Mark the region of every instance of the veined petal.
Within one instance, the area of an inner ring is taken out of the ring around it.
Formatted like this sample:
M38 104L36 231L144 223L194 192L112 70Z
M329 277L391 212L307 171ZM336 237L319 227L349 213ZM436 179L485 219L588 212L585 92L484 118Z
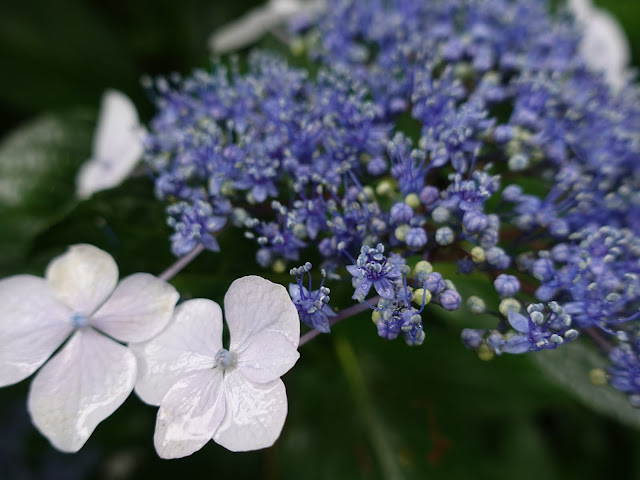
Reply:
M239 354L256 338L263 333L270 332L282 335L293 347L297 349L300 333L300 324L297 310L284 287L257 276L247 276L235 280L231 285L225 296L224 302L226 319L230 332L230 351Z
M279 334L267 332L262 334L249 344L238 357L237 362L237 366L248 379L257 383L266 383L277 379L293 367L299 357L299 353L289 342L286 338Z
M76 452L83 446L98 424L114 412L128 397L134 386L136 371L136 361L134 355L125 347L89 328L85 328L77 331L59 353L54 356L38 373L31 384L28 399L28 409L34 424L38 429L55 447L64 452Z
M175 309L173 320L167 328L153 339L147 342L129 345L138 360L138 370L135 391L144 402L159 406L163 398L175 383L196 371L212 369L215 364L215 355L222 347L222 313L218 304L208 299L193 299L183 303Z
M123 342L139 342L147 340L155 336L165 328L170 320L175 306L179 298L179 294L172 285L152 275L145 273L137 273L123 279L108 300L91 318L90 324L111 336Z
M190 455L203 447L212 437L224 417L226 408L223 390L223 376L221 371L216 368L203 371L199 371L181 379L172 387L163 399L158 412L154 437L154 444L159 456L166 459L184 457Z
M47 360L73 330L70 320L71 310L57 299L48 283L44 279L29 275L19 275L0 280L0 388L20 381L29 376Z
M113 291L116 285L118 277L118 268L112 257L106 252L91 245L85 244L78 244L70 247L66 253L54 259L49 263L45 276L59 299L76 312L88 315L92 314L109 296Z
M287 399L285 385L280 379L264 384L257 384L246 379L240 371L236 369L224 375L224 388L226 399L226 413L222 423L214 435L214 439L217 443L231 451L249 451L269 447L276 441L282 430L287 413Z

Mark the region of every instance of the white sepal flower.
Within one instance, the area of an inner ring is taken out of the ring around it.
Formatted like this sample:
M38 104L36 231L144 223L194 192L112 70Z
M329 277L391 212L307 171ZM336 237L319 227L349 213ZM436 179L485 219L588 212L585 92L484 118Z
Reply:
M27 275L19 275L0 280L0 387L16 383L28 377L44 364L33 380L28 397L28 409L34 424L60 451L75 452L81 448L99 423L116 410L133 390L136 374L136 360L130 350L118 342L144 341L159 333L169 322L179 295L171 285L149 274L139 273L127 277L118 284L118 268L110 254L90 245L75 245L49 264L44 278ZM46 360L70 337L65 345L45 364Z
M326 0L269 0L266 4L253 9L237 20L226 25L214 33L209 40L210 49L215 53L227 53L244 47L256 41L265 34L294 16L303 14L312 15L324 8Z
M582 39L580 45L580 51L588 65L593 69L604 73L606 79L610 86L615 90L622 88L627 81L630 58L630 48L624 31L616 19L608 12L593 5L590 0L568 0L569 9L575 17L582 30Z
M121 92L114 90L108 90L103 96L97 125L93 140L92 151L92 156L81 168L76 178L77 194L80 198L87 198L97 191L108 189L119 185L133 170L142 155L145 130L140 124L137 111L131 100Z
M247 276L234 281L225 296L224 303L230 338L229 350L222 347L222 313L218 303L205 299L188 300L177 307L171 324L158 336L147 342L131 345L139 364L135 390L144 402L159 406L154 441L157 452L163 458L177 458L187 456L200 449L211 439L231 451L254 450L271 446L280 435L287 413L287 399L285 387L280 377L292 367L300 356L297 351L300 329L297 311L285 288L257 276Z

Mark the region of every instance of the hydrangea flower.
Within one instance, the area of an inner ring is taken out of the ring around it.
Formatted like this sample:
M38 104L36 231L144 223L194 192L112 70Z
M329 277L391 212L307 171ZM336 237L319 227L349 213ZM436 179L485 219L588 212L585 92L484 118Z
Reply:
M299 357L297 350L300 328L297 310L284 287L257 276L247 276L234 281L225 295L224 303L230 335L229 349L222 346L222 313L218 304L208 299L188 300L176 308L173 321L168 328L152 340L132 346L140 365L135 390L142 400L153 405L159 405L154 440L157 453L163 458L177 458L187 456L200 449L211 439L232 451L245 451L269 447L278 438L287 415L287 399L285 387L280 377L294 365Z
M91 245L74 245L64 254L54 259L47 267L45 278L28 275L17 275L0 280L0 386L6 386L22 381L41 367L31 384L28 397L28 409L34 424L55 447L65 452L76 452L82 447L98 424L116 410L133 390L136 374L136 360L130 350L119 342L140 342L150 339L168 324L179 295L171 285L149 274L137 273L126 277L118 284L118 267L109 254ZM60 350L47 362L48 358L62 346Z
M137 111L131 100L121 92L114 90L108 90L103 96L97 125L93 140L92 151L92 156L81 168L76 179L77 193L80 198L87 198L97 191L108 189L119 185L131 172L142 156L143 150L143 140L146 129L140 125Z
M290 270L290 274L294 276L296 280L295 284L289 284L289 293L294 304L300 316L300 320L310 327L324 333L330 333L330 322L329 318L336 315L328 304L330 300L329 294L331 289L324 286L326 276L326 272L322 269L323 279L319 288L313 291L311 286L312 280L310 272L312 264L308 262L304 265ZM303 284L305 272L309 278L309 289L305 288Z
M497 352L516 354L544 349L552 349L568 340L574 340L579 333L571 328L571 317L564 312L561 307L553 302L549 304L553 311L547 318L543 313L543 304L533 304L529 306L529 317L525 316L510 309L507 315L509 323L518 333L506 341Z
M346 266L347 271L352 275L355 282L357 282L356 289L352 298L362 302L373 286L380 297L394 299L394 282L401 278L401 273L398 267L392 260L383 255L384 251L384 247L381 243L374 248L364 245L361 248L361 252L355 264Z

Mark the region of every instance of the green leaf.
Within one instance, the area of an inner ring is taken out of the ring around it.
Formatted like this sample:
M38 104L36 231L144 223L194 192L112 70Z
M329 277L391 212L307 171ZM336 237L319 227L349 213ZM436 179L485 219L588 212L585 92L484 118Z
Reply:
M513 470L516 459L504 455L523 422L535 422L536 412L554 409L567 404L567 399L555 393L524 357L499 357L493 362L483 362L461 346L456 329L443 324L428 326L425 344L416 348L407 347L401 340L385 341L377 336L375 327L366 313L337 324L330 335L323 335L301 348L301 360L285 379L289 396L290 415L279 443L282 460L282 478L363 478L372 479L398 477L409 479L438 478L467 478L470 467L481 478L501 478L498 473ZM516 461L539 462L540 449L524 450Z
M390 437L372 404L363 373L351 344L343 337L337 337L335 343L336 352L353 397L358 407L367 430L369 440L385 478L391 480L399 480L404 477L399 467L390 442Z
M539 368L555 383L575 396L580 402L594 410L616 419L625 424L640 428L640 411L631 407L625 395L609 386L596 387L590 382L589 373L592 369L605 367L607 363L606 358L599 354L595 348L584 341L575 341L553 350L543 351L531 355Z
M36 235L61 218L75 203L75 176L78 168L90 155L91 136L94 125L94 116L87 112L77 111L61 114L50 114L44 115L16 130L0 143L0 248L4 253L0 258L0 270L19 264L31 241Z

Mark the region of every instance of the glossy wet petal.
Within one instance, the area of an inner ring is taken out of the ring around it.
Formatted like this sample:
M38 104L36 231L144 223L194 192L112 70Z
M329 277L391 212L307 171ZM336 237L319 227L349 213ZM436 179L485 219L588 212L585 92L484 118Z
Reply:
M351 298L355 300L360 300L365 298L368 294L370 290L372 285L372 281L366 278L362 278L358 284L356 288L352 297Z
M210 369L215 365L215 355L222 347L222 313L218 304L208 299L193 299L183 303L176 308L171 324L159 335L147 342L129 345L138 360L138 371L135 390L142 400L153 405L159 405L169 390L178 380L199 370Z
M227 292L224 301L226 319L230 332L230 351L239 354L261 334L269 332L282 335L296 349L298 344L300 333L300 324L297 310L284 287L257 276L247 276L234 281Z
M89 328L85 328L77 331L63 348L38 372L31 385L28 398L28 409L34 424L40 431L55 447L64 452L76 452L83 446L98 424L114 412L125 400L133 389L136 373L136 361L134 355L125 347Z
M373 283L374 287L376 291L381 297L389 299L393 299L395 294L395 288L393 284L386 278L381 278Z
M267 332L259 336L255 341L251 342L243 352L237 358L237 366L249 380L259 383L266 383L277 379L293 367L299 357L298 351L290 344L286 338L279 334L271 333Z
M222 372L214 368L194 373L178 381L169 391L162 401L158 412L154 437L154 443L160 458L180 458L190 455L203 447L213 436L224 416L226 408L223 390L223 377Z
M223 421L214 436L214 440L219 444L232 451L249 451L269 447L277 440L283 427L287 413L287 398L284 384L280 379L264 384L258 384L247 380L238 369L224 375L224 385L226 400L226 413Z
M90 322L94 327L123 342L139 342L147 340L155 336L166 327L170 320L175 306L179 298L179 294L172 285L152 275L144 273L137 273L123 279L105 304L95 313Z

